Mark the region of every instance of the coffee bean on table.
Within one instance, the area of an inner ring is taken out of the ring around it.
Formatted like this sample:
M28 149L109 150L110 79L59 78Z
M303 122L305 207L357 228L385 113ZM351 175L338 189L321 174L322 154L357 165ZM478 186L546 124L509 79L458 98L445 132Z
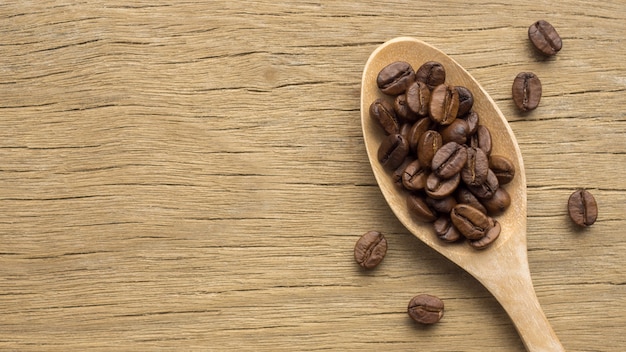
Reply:
M411 299L408 305L408 315L415 321L422 324L435 324L443 317L444 311L444 304L442 300L435 296L424 294L420 294Z
M545 55L549 56L554 55L562 49L562 40L554 27L548 22L544 20L539 20L531 25L528 30L528 36L535 48Z
M459 107L459 95L457 89L454 87L442 84L433 89L431 95L431 99L429 107L429 116L436 122L441 125L448 125L452 123L457 116Z
M568 212L571 219L576 225L583 227L590 226L596 221L598 214L598 208L596 200L590 192L584 189L579 189L571 194L568 201Z
M370 106L369 112L371 117L378 122L385 132L387 134L395 134L399 133L400 129L400 124L397 117L393 107L390 103L383 99L376 99Z
M525 112L533 110L537 108L540 102L542 93L542 86L538 77L533 72L520 72L513 81L512 90L512 97L516 106L520 111Z
M378 265L385 257L387 249L387 241L382 233L375 231L368 231L359 238L354 248L354 257L357 263L362 267L366 269L372 269Z
M426 62L419 67L415 73L416 80L426 83L431 90L435 87L444 83L446 76L445 70L442 64L434 61Z
M409 63L401 61L396 61L383 68L379 73L377 77L377 85L383 93L390 95L398 95L404 93L408 87L415 79L415 72Z
M400 166L404 160L409 154L409 145L406 139L400 134L394 134L386 137L382 142L378 150L378 159L382 166L390 170L393 170Z

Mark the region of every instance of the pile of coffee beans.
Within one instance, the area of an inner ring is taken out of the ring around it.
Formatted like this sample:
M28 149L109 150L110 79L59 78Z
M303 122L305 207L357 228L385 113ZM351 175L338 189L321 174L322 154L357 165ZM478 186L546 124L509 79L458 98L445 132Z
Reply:
M502 213L510 204L510 195L501 185L511 182L515 174L515 168L512 162L504 156L492 154L491 131L479 122L480 116L473 109L473 95L468 88L447 84L445 68L438 62L425 62L416 71L408 62L398 61L389 64L380 71L377 78L377 86L386 96L371 103L369 111L370 117L377 121L386 135L378 149L378 160L391 174L396 185L406 191L408 208L417 219L432 223L436 234L444 242L455 242L467 238L471 246L478 249L487 248L500 234L500 225L492 216Z

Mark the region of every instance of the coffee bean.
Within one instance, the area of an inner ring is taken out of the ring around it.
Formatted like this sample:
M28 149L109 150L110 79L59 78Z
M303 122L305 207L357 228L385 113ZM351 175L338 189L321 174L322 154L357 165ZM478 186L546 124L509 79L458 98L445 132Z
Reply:
M471 240L476 240L485 236L492 225L491 219L485 214L473 207L465 204L457 204L450 214L452 223L463 236Z
M409 146L407 140L400 134L394 134L386 137L382 142L378 150L378 159L382 166L390 170L393 170L400 166L404 160L409 154Z
M435 324L443 317L444 311L444 304L442 300L435 296L424 294L420 294L411 299L408 305L408 315L415 321L422 324Z
M473 193L469 191L466 187L459 186L455 193L455 198L459 204L466 204L471 206L486 214L487 214L487 210L484 206Z
M453 225L448 215L442 216L437 219L433 224L434 231L438 238L446 242L455 242L462 238L461 234L458 231Z
M531 25L528 29L528 37L535 47L538 50L545 55L549 56L554 55L562 49L562 40L554 27L548 22L543 20L539 20Z
M482 238L475 240L470 240L469 245L477 249L483 249L487 247L495 241L499 235L501 231L501 226L498 221L493 220L493 225Z
M445 144L449 142L455 142L459 144L465 144L467 140L467 136L469 135L469 127L467 121L460 118L456 118L452 123L441 130L440 135L441 133L443 143Z
M398 95L404 93L408 87L415 79L415 72L409 63L400 61L396 61L383 68L379 73L377 77L377 85L383 93L390 95Z
M471 135L469 145L470 147L479 148L483 150L488 157L491 153L492 147L492 140L490 131L483 125L478 125L475 134Z
M455 191L458 186L460 182L460 174L458 173L451 177L446 179L439 177L434 173L431 173L427 179L425 190L427 195L435 199L442 199L450 195Z
M408 142L410 138L410 131L412 127L412 123L406 122L402 122L400 126L400 129L399 134L401 134Z
M406 94L401 94L395 97L394 104L394 110L400 121L412 123L417 120L418 116L412 111L410 109L407 102L407 98Z
M378 122L388 136L390 134L395 134L399 133L400 128L400 124L394 110L393 106L386 101L382 99L378 99L370 105L369 113L371 117Z
M403 182L403 177L406 167L415 160L412 156L407 156L404 160L402 164L393 171L392 175L392 179L395 185L399 187L404 187Z
M417 152L418 143L420 138L424 133L432 128L434 124L430 118L424 117L415 122L412 126L408 135L409 145L410 145L410 149L416 156Z
M500 187L494 192L493 196L487 199L483 199L482 203L485 207L487 209L487 213L491 215L497 215L503 212L510 206L511 200L509 193L501 187Z
M354 248L354 257L357 263L362 267L366 269L372 269L378 265L385 257L387 249L387 241L382 233L375 231L368 231L359 238Z
M446 75L445 70L442 64L433 61L429 61L421 65L417 70L415 74L417 80L426 83L431 90L435 87L444 83Z
M487 177L484 182L478 185L467 185L467 187L477 198L481 199L487 199L492 197L498 188L499 184L497 178L490 168L487 172Z
M414 160L409 164L405 167L402 177L402 183L406 189L415 191L416 190L420 190L425 188L427 179L429 173L428 170L420 165L419 160Z
M430 168L432 160L434 156L437 151L442 145L442 137L437 131L429 130L422 134L418 142L417 149L417 156L419 160L421 165Z
M457 116L459 105L459 94L455 87L442 84L433 89L431 95L431 99L429 107L429 115L436 123L443 125L448 125L452 123Z
M459 106L457 116L458 117L464 116L466 114L470 111L473 105L474 100L473 95L469 89L463 86L454 86L458 92L459 98Z
M436 175L445 179L449 178L459 173L465 165L467 160L467 152L465 147L455 142L449 142L438 149L433 158L431 164L431 168Z
M408 106L413 113L419 116L423 117L428 115L428 111L430 99L430 90L426 84L419 81L414 81L408 88L406 94L406 98Z
M486 180L489 168L489 161L487 156L481 148L469 147L467 150L467 161L462 170L461 175L463 181L467 185L477 186L485 182Z
M451 195L444 198L438 199L427 197L425 202L433 209L439 213L445 214L449 214L452 210L457 204L456 199Z
M489 158L489 166L495 174L497 178L500 185L503 185L511 182L515 175L515 167L511 161L507 158L503 156L497 155L491 155Z
M539 105L542 93L542 86L538 77L533 72L520 72L513 81L512 90L512 94L513 100L516 106L520 111L525 112L535 109Z
M576 225L583 227L590 226L596 221L598 214L598 208L596 200L590 192L584 189L579 189L571 194L568 201L568 212L571 219Z
M468 129L467 136L470 136L476 133L477 129L479 125L479 114L474 111L470 111L469 113L464 116L460 118L460 120L464 120L466 121L468 125Z
M417 194L410 194L407 198L407 206L410 211L419 221L426 222L432 222L437 219L437 215L436 211L431 208L426 202L424 197L420 196Z

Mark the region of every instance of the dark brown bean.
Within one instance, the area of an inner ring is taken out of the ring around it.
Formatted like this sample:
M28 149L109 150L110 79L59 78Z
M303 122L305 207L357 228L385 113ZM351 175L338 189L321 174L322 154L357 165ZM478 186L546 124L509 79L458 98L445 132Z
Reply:
M378 150L378 160L386 169L391 170L398 168L409 154L409 146L407 140L400 134L394 134L386 137L382 142Z
M444 83L446 75L445 70L442 64L432 61L430 61L423 64L419 67L415 73L416 80L426 83L431 90L435 87L439 85Z
M370 106L369 113L370 111L370 117L377 121L383 129L387 135L391 134L395 134L399 133L400 128L400 124L394 110L393 106L383 99L376 99Z
M457 173L453 176L449 178L445 179L438 177L435 173L431 173L427 179L426 186L425 190L427 195L435 199L441 199L445 198L454 193L460 182L460 175L461 174Z
M467 160L467 152L465 147L455 142L449 142L439 148L433 157L431 165L431 168L436 175L445 179L452 177L460 172L466 164Z
M444 198L438 199L427 197L426 200L427 204L433 209L439 213L445 214L449 214L452 209L457 205L456 199L451 195Z
M515 167L511 161L507 158L503 156L497 155L491 155L489 158L489 166L495 174L497 178L500 185L503 185L511 182L515 175Z
M429 174L428 170L420 165L419 160L413 160L405 169L402 176L402 182L405 188L409 190L420 190L425 188L427 179Z
M394 101L394 110L399 120L406 122L412 123L417 120L418 116L412 111L410 109L407 102L407 98L406 94L397 95Z
M485 236L492 225L491 219L485 214L473 207L465 204L457 204L450 214L452 223L463 236L471 240L476 240Z
M487 177L485 181L481 184L477 185L467 185L467 187L477 198L482 199L486 199L491 198L496 191L500 187L497 178L490 168L487 173Z
M444 311L444 303L437 297L425 294L421 294L412 298L409 303L407 310L408 310L408 315L415 321L421 324L435 324L443 317Z
M401 165L394 170L392 174L392 179L394 184L399 187L404 187L403 182L403 175L407 166L416 159L410 156L407 156Z
M442 84L432 90L429 108L429 116L436 122L441 125L449 125L455 120L458 112L459 104L459 97L458 92L455 87Z
M596 200L590 192L584 189L579 189L571 194L568 200L568 213L572 221L577 225L583 227L590 226L596 221L598 214L598 208Z
M485 182L486 180L489 168L489 162L487 156L481 148L469 147L467 150L467 161L461 172L462 181L467 185L477 186Z
M396 61L383 68L379 73L377 77L377 85L382 92L389 95L398 95L404 93L408 87L415 79L415 72L409 63L400 61Z
M510 206L511 200L509 193L500 186L494 193L492 197L482 200L482 204L486 207L488 215L497 215L503 212Z
M523 112L529 111L537 108L540 102L542 93L542 86L538 77L533 72L520 72L513 81L512 90L512 95L514 103L519 110Z
M463 119L457 118L449 125L442 129L440 133L444 144L451 142L455 142L459 144L465 144L467 140L467 136L469 135L469 127L467 121Z
M475 240L469 240L469 245L477 249L482 249L486 248L494 242L498 237L501 231L501 226L498 221L492 220L493 224L491 227L482 238Z
M455 86L458 92L459 98L459 106L457 116L458 117L464 116L466 114L470 111L472 107L474 102L473 95L470 90L463 86Z
M421 165L430 168L433 158L438 149L442 147L442 137L437 131L429 130L422 134L418 142L417 151L417 156L419 160Z
M528 37L538 51L548 56L554 55L562 49L562 40L554 27L548 22L543 20L539 20L531 25L528 29Z
M466 204L471 206L486 214L487 214L487 211L483 204L478 200L479 199L465 187L459 186L455 193L455 197L457 201L457 203L462 204Z
M490 155L492 148L492 143L491 134L488 128L483 125L478 125L475 135L474 133L470 138L469 146L482 149L488 157Z
M372 269L381 263L387 253L387 241L382 233L375 231L369 231L361 236L354 247L354 257L357 263L362 267L366 269Z
M446 242L455 242L459 240L462 236L458 231L453 225L448 215L444 216L440 216L433 224L434 231L438 238Z
M423 117L428 115L429 104L430 100L430 90L426 84L419 81L414 81L408 88L406 94L406 98L408 106L412 112L418 116Z
M417 155L417 149L419 140L422 135L427 131L432 128L434 124L430 118L425 117L420 119L412 125L408 137L410 148L414 155Z
M408 208L413 215L420 221L425 222L432 222L436 220L438 215L426 202L424 197L416 194L410 194L407 198L407 204Z
M476 133L477 129L479 125L479 114L474 111L470 111L470 112L461 118L462 119L466 121L468 125L468 131L467 135L470 136Z

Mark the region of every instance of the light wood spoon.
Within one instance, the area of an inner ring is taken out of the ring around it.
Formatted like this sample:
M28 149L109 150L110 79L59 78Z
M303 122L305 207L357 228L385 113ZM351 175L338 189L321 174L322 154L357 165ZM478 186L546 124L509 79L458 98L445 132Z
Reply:
M405 37L390 40L376 49L369 58L363 71L361 93L361 118L365 145L372 169L382 193L392 210L403 225L420 240L465 270L485 286L501 304L513 322L527 350L532 352L545 351L565 351L542 311L533 287L527 257L526 230L526 182L522 156L514 135L506 119L493 100L470 74L451 58L439 50L417 39ZM431 225L414 219L406 204L407 193L394 185L390 172L383 168L377 158L378 148L384 136L382 128L369 115L369 106L376 99L384 96L377 87L376 78L381 69L395 61L407 61L417 70L425 61L438 61L446 69L446 84L466 86L474 96L473 108L479 115L480 123L490 129L493 145L492 154L507 156L516 166L516 173L512 182L504 186L511 196L511 206L501 215L496 217L502 228L500 235L491 246L483 250L476 250L466 243L458 244L445 243L436 237Z

